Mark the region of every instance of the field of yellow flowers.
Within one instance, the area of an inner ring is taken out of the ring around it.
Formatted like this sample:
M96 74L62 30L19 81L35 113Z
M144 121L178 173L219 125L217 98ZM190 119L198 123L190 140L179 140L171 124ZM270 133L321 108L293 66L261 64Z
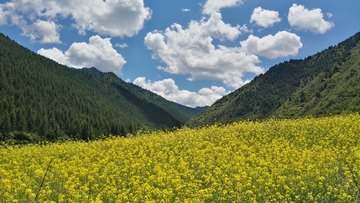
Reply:
M275 119L259 122L244 121L228 125L216 125L195 129L181 129L170 132L153 132L128 138L114 137L91 142L46 143L35 145L16 146L0 145L0 202L177 202L352 202L360 201L360 117L358 113L344 116L333 116L322 118L304 118L295 120Z

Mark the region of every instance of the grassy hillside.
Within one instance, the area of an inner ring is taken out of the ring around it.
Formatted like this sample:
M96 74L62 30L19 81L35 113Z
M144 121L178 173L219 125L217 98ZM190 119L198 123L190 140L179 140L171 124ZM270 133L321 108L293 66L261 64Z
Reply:
M305 86L291 96L274 114L277 115L283 115L287 117L294 118L306 115L314 115L316 116L323 115L356 112L360 112L360 43L358 43L356 47L352 48L344 59L330 66L326 71L321 73Z
M215 121L229 123L241 119L249 119L253 120L267 118L272 115L283 115L294 118L311 114L315 116L319 116L326 115L330 113L337 113L355 111L360 111L359 98L358 90L360 85L359 80L359 74L360 68L358 64L360 60L359 47L360 33L357 34L334 47L329 47L328 49L302 60L292 60L277 65L271 68L265 73L260 75L248 84L219 100L209 108L199 113L190 120L187 125L193 127L215 122Z
M92 73L88 71L69 68L37 54L19 45L0 33L0 140L22 140L26 141L47 140L55 140L64 136L72 136L83 139L91 138L103 134L116 134L123 135L136 130L145 125L152 128L171 128L185 123L189 116L171 103L156 95L133 85L127 84L113 74L108 73L104 74L94 69Z

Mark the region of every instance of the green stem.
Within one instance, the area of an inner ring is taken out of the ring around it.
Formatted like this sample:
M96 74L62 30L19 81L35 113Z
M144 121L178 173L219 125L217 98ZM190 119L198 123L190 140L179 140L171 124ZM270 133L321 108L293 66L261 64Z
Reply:
M42 182L36 195L34 200L35 200L36 203L36 199L37 199L39 195L44 182L47 174L49 170L51 164L54 159L52 159L49 163L45 172L44 177L43 176Z

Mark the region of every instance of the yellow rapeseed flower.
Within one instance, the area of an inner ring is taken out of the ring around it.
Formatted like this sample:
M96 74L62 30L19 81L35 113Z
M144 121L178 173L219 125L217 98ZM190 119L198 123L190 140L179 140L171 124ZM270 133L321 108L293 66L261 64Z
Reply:
M360 183L360 114L320 118L284 119L279 120L274 118L260 122L243 121L227 125L216 124L194 129L179 129L169 132L161 131L135 135L128 139L114 136L95 141L83 142L48 143L0 148L0 202L23 202L32 201L43 202L211 202L351 202L360 201L357 187Z

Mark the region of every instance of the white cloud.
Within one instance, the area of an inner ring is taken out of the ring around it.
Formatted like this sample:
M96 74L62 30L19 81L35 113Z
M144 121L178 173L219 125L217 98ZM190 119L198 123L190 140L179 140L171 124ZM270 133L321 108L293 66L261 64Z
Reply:
M245 0L207 0L206 4L204 5L204 9L202 13L205 14L211 14L214 12L219 12L221 8L232 7L237 6L243 4L243 1Z
M80 34L84 34L88 30L95 32L101 35L118 36L122 37L126 36L131 37L138 33L143 27L145 21L151 19L151 10L144 6L143 0L109 0L105 1L101 0L78 0L74 1L42 0L31 1L25 0L14 0L0 5L0 24L6 24L8 19L18 15L20 21L12 21L12 24L18 26L23 29L24 22L29 22L29 33L24 31L27 36L37 35L36 38L42 39L41 43L58 43L53 37L59 35L49 35L49 31L54 32L54 27L59 28L60 25L51 24L51 31L49 25L39 24L39 22L45 22L52 23L57 22L57 19L64 18L70 18L74 20L73 26L78 30Z
M148 33L145 39L146 46L154 52L154 58L160 58L168 67L157 67L160 69L172 74L191 74L190 80L197 80L206 79L219 80L228 86L237 88L247 83L241 79L245 72L251 72L257 74L264 72L264 69L254 65L260 62L257 56L251 54L247 54L241 51L239 47L231 48L223 46L215 47L212 43L213 39L228 40L235 40L241 34L241 30L248 31L246 25L233 27L223 22L222 17L220 13L212 13L208 19L203 18L201 21L191 21L188 28L184 30L180 24L174 24L163 32L156 31Z
M33 25L27 25L24 20L23 23L19 23L17 24L23 31L22 35L29 37L31 41L35 41L38 39L40 39L39 43L43 44L48 43L61 43L60 36L59 32L60 26L51 21L47 21L37 20L37 21L32 24Z
M333 16L333 14L328 12L327 14L328 18L334 17Z
M120 48L124 48L128 47L128 45L124 43L122 44L120 44L116 43L115 46Z
M331 29L334 25L332 22L325 21L323 18L323 14L320 8L309 10L305 8L305 7L301 5L293 4L291 8L289 9L288 20L291 26L295 27L299 30L308 30L316 34L323 34L327 31Z
M244 25L239 27L239 30L243 33L250 33L248 32L252 33L253 31L248 29L246 24L244 24Z
M82 0L80 7L83 7L74 9L72 15L76 22L76 26L79 30L79 32L85 32L85 30L89 30L94 31L102 35L119 36L121 37L126 36L131 37L136 34L137 34L139 30L143 28L144 21L150 19L151 15L151 11L148 7L144 7L144 3L143 0L118 0L106 1L100 0L92 1Z
M72 66L68 61L68 57L64 55L64 53L60 50L54 47L51 49L45 49L41 48L41 49L37 51L37 53L53 60L59 63L60 64L65 65Z
M91 67L95 67L101 71L106 72L113 72L120 75L122 67L126 62L122 56L114 49L110 41L111 38L102 38L98 36L91 36L88 43L83 42L79 43L73 43L67 51L63 52L55 47L51 49L40 49L37 53L44 56L54 60L61 64L76 68Z
M247 40L240 42L241 46L241 50L242 50L249 54L254 54L267 57L267 58L272 59L279 57L283 57L291 55L297 55L298 51L302 46L301 42L300 37L295 34L285 31L281 31L274 35L276 36L269 35L262 38L261 39L255 36L250 35Z
M209 106L213 104L217 100L223 96L229 93L222 87L213 86L210 88L203 88L197 92L191 92L187 90L180 90L173 79L166 79L158 81L152 82L149 79L147 82L145 77L139 77L134 80L133 83L143 88L153 92L159 95L168 100L184 105L191 107L205 106Z
M7 24L7 15L8 17L11 13L8 11L7 10L5 5L8 3L4 3L6 4L0 4L0 25L4 25Z
M279 14L277 11L273 11L260 8L262 7L258 7L256 8L255 8L252 14L250 19L250 23L255 22L256 24L257 25L265 28L270 27L271 27L275 24L273 23L281 22L281 19L279 18Z
M181 12L188 12L192 10L186 8L181 10L183 11Z

